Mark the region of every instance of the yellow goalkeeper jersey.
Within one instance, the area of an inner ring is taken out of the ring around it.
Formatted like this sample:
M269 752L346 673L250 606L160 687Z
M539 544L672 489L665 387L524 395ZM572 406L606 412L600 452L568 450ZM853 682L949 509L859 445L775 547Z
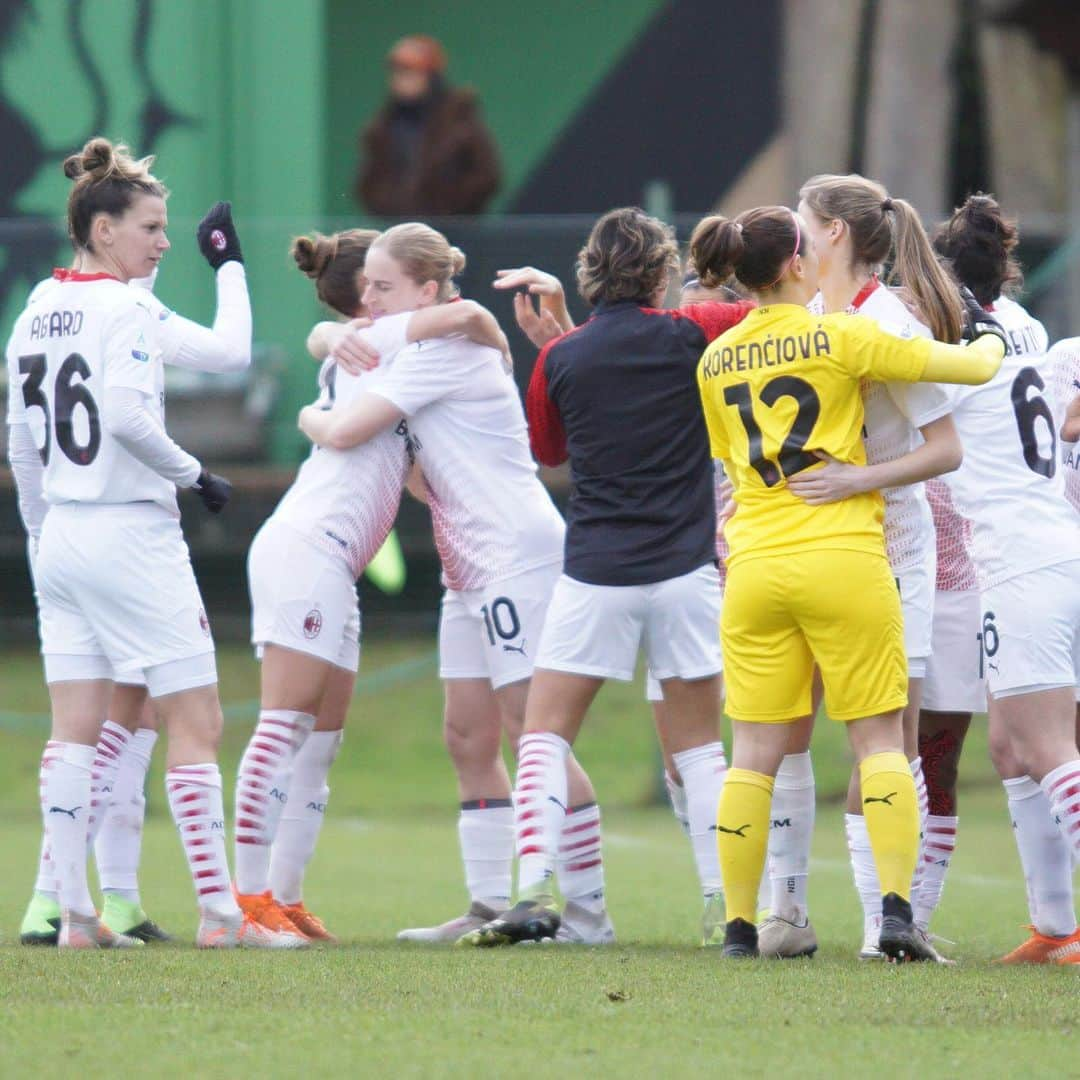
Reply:
M714 458L720 458L734 486L737 509L724 531L730 550L728 567L743 559L787 551L832 548L884 553L882 496L873 491L830 504L811 507L789 491L786 480L794 474L823 464L813 453L820 450L841 461L863 465L867 462L862 437L864 418L860 379L917 381L925 369L932 343L926 338L900 338L883 330L870 318L849 314L815 315L798 304L779 304L757 308L709 345L698 367L698 380Z

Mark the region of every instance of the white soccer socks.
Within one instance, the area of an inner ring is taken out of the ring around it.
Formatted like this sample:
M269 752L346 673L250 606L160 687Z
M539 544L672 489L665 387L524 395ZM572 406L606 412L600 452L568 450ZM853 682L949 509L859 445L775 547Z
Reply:
M239 916L239 909L232 892L226 855L224 814L220 771L215 763L176 766L167 770L165 780L170 809L179 833L193 881L200 910L219 916Z
M61 908L85 916L96 916L96 910L89 891L87 876L87 843L91 798L92 770L97 748L93 746L66 742L49 742L42 760L42 809L56 891Z
M99 737L92 769L91 804L91 814L88 825L88 843L92 846L103 824L114 790L120 761L132 737L128 730L107 719L103 724Z
M284 904L296 904L302 901L304 875L314 851L324 820L329 797L328 774L343 742L343 731L312 731L294 757L291 774L287 779L287 800L282 810L270 850L269 885L274 899Z
M511 799L478 799L462 802L458 822L458 832L467 888L471 903L478 903L495 911L501 911L508 907L511 894L514 850L514 811Z
M807 887L811 846L816 814L816 791L810 752L784 756L776 776L772 799L768 855L768 863L771 886L769 906L771 914L801 926L808 919Z
M1071 935L1077 928L1073 900L1071 851L1059 827L1055 824L1052 805L1043 788L1027 775L1004 780L1012 824L1026 883L1030 916L1037 931L1047 936L1059 937ZM1042 783L1047 786L1055 774L1051 772Z
M1045 775L1040 785L1049 802L1051 813L1072 853L1074 863L1080 862L1080 759L1074 759L1059 766Z
M958 824L958 817L928 814L925 827L921 852L921 878L917 892L913 892L912 902L915 922L923 930L928 929L930 921L940 902L947 873L955 850Z
M97 869L102 892L114 894L131 903L140 904L138 877L145 812L145 780L158 734L153 729L140 728L130 738L119 761L112 792L94 846Z
M591 802L568 809L563 819L556 865L559 889L568 904L572 903L591 914L599 916L605 909L605 887L601 845L601 816L597 803Z
M717 809L727 769L727 763L722 742L717 741L673 754L672 759L683 781L687 811L688 830L702 893L706 899L723 891L718 852L716 830Z
M528 732L520 739L518 769L514 797L515 832L519 867L518 894L520 899L534 899L542 903L551 903L553 898L552 886L568 796L566 765L570 745L558 735L548 732Z
M313 729L315 718L308 714L290 710L263 710L240 763L235 800L235 861L237 892L243 895L259 895L269 890L270 847L273 842L282 810L288 799L287 786L295 755Z

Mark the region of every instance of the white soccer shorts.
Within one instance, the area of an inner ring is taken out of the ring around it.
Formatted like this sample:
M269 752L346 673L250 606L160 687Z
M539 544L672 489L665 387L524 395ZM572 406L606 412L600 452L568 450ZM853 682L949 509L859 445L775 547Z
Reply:
M62 503L51 508L45 520L35 566L42 651L48 682L113 677L114 672L140 672L154 697L216 682L213 639L178 520L162 506L148 502L125 504Z
M986 713L987 696L980 630L981 606L978 590L938 592L934 599L932 645L923 682L921 707L929 711L967 713Z
M260 658L267 643L315 656L331 665L356 673L359 666L361 621L355 580L344 560L336 557L287 524L270 517L255 536L248 557L248 576L252 607L252 641Z
M556 586L536 662L536 667L622 681L632 680L639 648L643 646L650 671L658 681L673 678L692 680L716 675L723 671L718 628L722 597L717 568L712 562L682 576L647 585L615 586L587 584L562 575Z
M553 590L561 574L561 563L551 563L490 584L480 589L461 591L447 590L442 599L439 627L439 674L442 679L484 678L490 680L494 690L532 677L537 646L540 641Z
M992 696L998 698L1058 688L1080 686L1080 558L1020 574L983 591L980 629L987 686Z
M910 568L896 576L900 593L903 617L905 651L908 663L909 678L924 678L928 659L932 650L932 642L935 594L935 554L931 546L929 558L923 565Z

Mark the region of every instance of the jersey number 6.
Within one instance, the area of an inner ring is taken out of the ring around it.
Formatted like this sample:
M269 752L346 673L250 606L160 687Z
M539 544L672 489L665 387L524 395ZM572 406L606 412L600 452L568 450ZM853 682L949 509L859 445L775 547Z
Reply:
M726 404L737 407L748 439L748 455L750 463L768 487L774 486L783 479L818 463L818 459L804 449L820 414L820 398L811 384L796 376L784 375L772 379L763 386L760 393L760 401L770 409L785 397L793 399L799 407L795 418L780 448L778 461L771 460L764 454L762 432L754 416L750 383L738 383L725 388L724 397Z
M64 360L57 374L54 387L56 442L66 457L76 465L85 466L93 462L99 451L101 440L99 409L84 382L91 374L88 364L80 354L72 353ZM47 371L47 358L45 353L19 357L19 372L28 376L22 387L25 408L39 407L44 415L44 442L39 452L44 465L48 465L51 445L51 424L49 404L42 387ZM73 415L75 405L81 405L86 409L89 437L86 445L79 445L74 434ZM77 374L80 382L72 382Z

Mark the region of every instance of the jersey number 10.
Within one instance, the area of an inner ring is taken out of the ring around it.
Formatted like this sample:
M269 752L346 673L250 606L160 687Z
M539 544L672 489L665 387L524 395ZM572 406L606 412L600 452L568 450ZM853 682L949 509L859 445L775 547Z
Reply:
M62 363L56 376L54 387L56 443L67 458L76 465L85 466L93 462L99 451L101 440L99 409L84 382L91 374L88 364L80 354L72 353ZM47 372L47 357L44 353L20 357L18 361L20 373L28 376L22 387L25 408L39 407L44 415L44 442L39 451L44 465L48 465L50 455L52 422L48 400L42 388ZM86 445L80 445L76 440L72 418L76 405L82 405L87 413L89 436ZM76 375L80 381L74 382Z

